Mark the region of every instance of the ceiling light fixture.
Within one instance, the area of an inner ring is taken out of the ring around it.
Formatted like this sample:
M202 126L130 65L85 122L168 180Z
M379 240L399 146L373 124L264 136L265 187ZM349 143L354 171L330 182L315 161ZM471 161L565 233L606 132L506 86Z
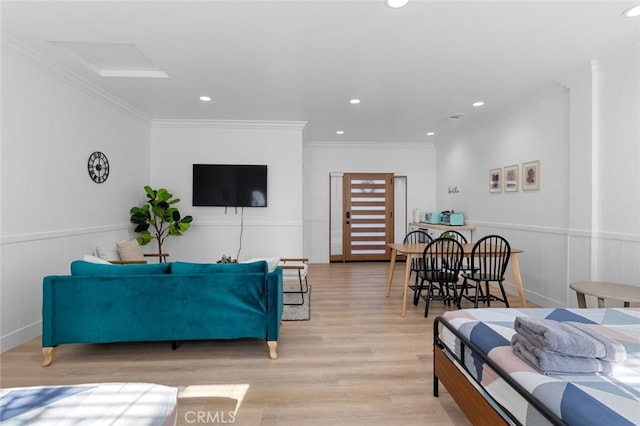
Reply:
M635 5L637 6L633 6L624 11L622 15L624 17L636 17L640 16L640 5Z
M335 132L337 133L336 134L340 135L344 134L344 131L340 130L339 130Z
M201 96L199 97L200 101L205 102L209 102L213 99L211 97L207 96Z
M479 107L484 105L484 102L482 101L477 101L472 104L473 107Z
M387 5L392 8L400 8L405 6L408 2L408 0L387 0Z
M429 136L434 136L435 134L434 132L430 131L431 132L427 132L426 135Z
M352 104L359 104L361 101L358 99L351 99L349 102Z

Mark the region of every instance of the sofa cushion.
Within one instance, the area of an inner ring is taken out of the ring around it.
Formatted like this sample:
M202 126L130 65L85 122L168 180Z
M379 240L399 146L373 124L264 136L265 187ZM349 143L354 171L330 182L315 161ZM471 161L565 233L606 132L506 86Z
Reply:
M199 274L222 273L249 273L254 272L267 273L267 265L265 261L259 261L261 262L243 263L202 263L180 262L173 262L171 268L171 274Z
M92 263L81 260L76 260L71 263L71 275L123 275L168 274L171 272L171 264L169 263L154 264L108 265Z

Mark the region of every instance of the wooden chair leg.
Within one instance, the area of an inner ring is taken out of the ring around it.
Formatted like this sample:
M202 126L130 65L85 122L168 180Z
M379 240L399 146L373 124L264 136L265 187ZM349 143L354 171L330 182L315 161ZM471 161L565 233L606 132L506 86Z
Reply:
M426 303L424 318L428 317L428 313L430 300L433 293L433 285L431 281L430 280L427 289L427 295L425 299Z

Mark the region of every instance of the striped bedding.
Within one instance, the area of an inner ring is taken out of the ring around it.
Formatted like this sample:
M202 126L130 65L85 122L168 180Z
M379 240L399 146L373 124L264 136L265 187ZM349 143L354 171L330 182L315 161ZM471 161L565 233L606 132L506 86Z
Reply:
M149 425L168 426L177 424L177 388L147 383L100 383L77 385L10 388L0 389L0 425L41 425Z
M447 312L441 317L466 337L511 377L568 425L640 425L640 309L633 308L577 309L556 308L504 309L487 309L466 309ZM544 375L513 354L510 344L511 337L514 333L513 324L516 316L525 316L563 321L575 321L594 325L596 329L623 344L627 352L627 361L618 365L613 375L588 374L556 375ZM550 423L493 371L467 348L464 362L468 371L496 401L510 412L520 424L538 425ZM460 342L451 331L441 325L439 333L441 342L460 357Z

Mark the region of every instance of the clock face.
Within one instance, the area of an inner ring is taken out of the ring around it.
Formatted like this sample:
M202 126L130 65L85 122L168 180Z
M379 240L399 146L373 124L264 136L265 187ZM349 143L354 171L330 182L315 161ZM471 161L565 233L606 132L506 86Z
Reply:
M94 182L98 183L102 183L106 181L109 175L109 163L107 158L105 154L101 152L97 151L91 154L88 161L88 171L89 175Z

